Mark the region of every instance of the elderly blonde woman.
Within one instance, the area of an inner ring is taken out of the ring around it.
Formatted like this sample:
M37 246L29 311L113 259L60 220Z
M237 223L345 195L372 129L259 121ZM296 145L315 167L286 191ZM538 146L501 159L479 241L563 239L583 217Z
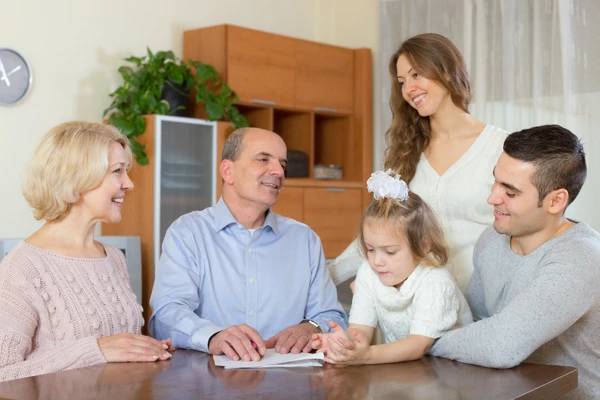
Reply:
M140 334L144 320L131 288L123 254L117 249L93 240L97 222L116 223L120 222L122 205L127 191L134 188L127 171L131 165L131 152L127 138L111 126L82 122L67 122L54 127L42 139L34 153L26 172L23 193L37 220L45 220L45 224L11 251L0 264L0 381L110 362L148 362L170 359L171 343L168 339L162 342Z

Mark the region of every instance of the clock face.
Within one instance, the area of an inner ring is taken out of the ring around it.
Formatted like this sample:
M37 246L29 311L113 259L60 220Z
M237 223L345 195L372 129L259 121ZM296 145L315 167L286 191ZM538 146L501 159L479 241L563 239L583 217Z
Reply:
M32 81L32 77L31 70L25 59L17 52L13 50L4 48L0 48L0 105L14 104L23 99L31 87Z

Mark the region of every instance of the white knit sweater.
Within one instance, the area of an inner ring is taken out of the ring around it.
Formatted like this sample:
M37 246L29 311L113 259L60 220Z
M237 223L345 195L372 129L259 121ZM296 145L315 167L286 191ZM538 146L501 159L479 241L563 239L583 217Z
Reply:
M350 324L359 324L374 327L379 323L387 344L414 334L438 339L445 331L467 325L473 321L470 310L466 301L451 275L445 268L439 268L418 266L405 281L399 289L383 285L366 260L361 266L358 272L349 320Z

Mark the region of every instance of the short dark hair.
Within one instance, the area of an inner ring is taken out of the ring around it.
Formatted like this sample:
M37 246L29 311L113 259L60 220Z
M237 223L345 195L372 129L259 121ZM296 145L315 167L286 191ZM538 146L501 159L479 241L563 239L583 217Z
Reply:
M251 128L243 127L245 128L240 128L232 132L227 138L224 144L221 155L221 160L237 161L243 149L243 142L245 135L249 132Z
M541 206L543 199L552 191L563 188L568 192L569 196L567 206L571 204L577 197L586 179L587 171L584 148L577 136L567 129L557 125L544 125L526 129L510 134L504 142L504 152L512 158L535 165L534 170L530 180L539 192L539 202L537 206Z

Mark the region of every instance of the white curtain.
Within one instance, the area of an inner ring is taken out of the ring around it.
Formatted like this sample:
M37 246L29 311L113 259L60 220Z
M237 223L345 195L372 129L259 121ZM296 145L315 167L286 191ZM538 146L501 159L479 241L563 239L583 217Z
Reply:
M511 132L537 125L556 123L568 128L581 138L587 154L588 177L582 192L566 213L572 218L586 222L600 231L600 207L594 200L600 193L600 48L600 0L380 0L380 22L381 54L380 65L382 92L382 126L387 129L391 118L388 101L390 88L388 66L390 56L406 38L420 33L433 32L446 36L455 43L464 56L471 79L474 95L470 110L472 115L486 123L500 127ZM375 160L382 165L384 146L379 139Z

